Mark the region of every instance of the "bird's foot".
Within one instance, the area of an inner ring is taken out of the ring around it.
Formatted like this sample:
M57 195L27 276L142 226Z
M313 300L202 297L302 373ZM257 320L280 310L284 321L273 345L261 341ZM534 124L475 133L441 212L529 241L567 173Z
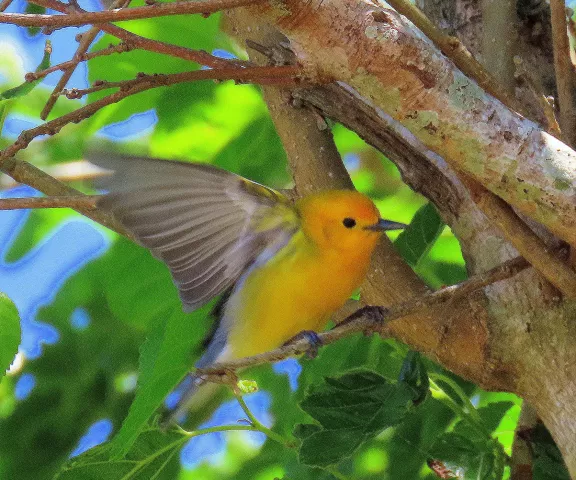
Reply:
M318 354L319 348L324 344L316 332L311 330L304 330L297 334L293 337L283 344L283 346L286 346L296 342L304 339L308 341L308 347L305 353L306 356L311 359L315 358Z
M364 331L365 336L369 336L375 333L380 333L383 327L386 322L386 318L388 314L388 309L380 306L373 306L367 305L357 310L337 325L335 329L339 328L352 322L364 317L368 319L370 324Z

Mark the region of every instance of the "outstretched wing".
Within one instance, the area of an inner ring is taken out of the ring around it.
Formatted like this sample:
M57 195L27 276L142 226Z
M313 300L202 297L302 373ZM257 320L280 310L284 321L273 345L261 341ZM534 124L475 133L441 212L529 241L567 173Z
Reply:
M298 216L286 197L277 192L211 165L94 153L87 158L93 163L104 168L114 170L115 174L102 180L102 186L110 191L97 202L99 207L111 211L140 244L146 247L169 267L186 311L194 310L233 285L247 268L267 249L276 250L287 243L299 226Z

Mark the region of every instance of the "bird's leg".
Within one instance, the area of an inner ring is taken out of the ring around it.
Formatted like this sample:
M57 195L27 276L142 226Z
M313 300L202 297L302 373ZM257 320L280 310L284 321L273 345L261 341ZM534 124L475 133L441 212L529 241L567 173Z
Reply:
M311 359L315 358L318 354L319 348L324 344L316 332L311 330L304 330L294 336L283 344L283 346L286 346L296 342L304 339L307 340L309 345L306 352L306 356Z
M335 326L334 329L337 329L345 325L364 317L370 320L370 326L364 330L364 335L369 336L375 333L379 333L386 321L388 313L388 309L380 306L373 306L367 305L357 310Z

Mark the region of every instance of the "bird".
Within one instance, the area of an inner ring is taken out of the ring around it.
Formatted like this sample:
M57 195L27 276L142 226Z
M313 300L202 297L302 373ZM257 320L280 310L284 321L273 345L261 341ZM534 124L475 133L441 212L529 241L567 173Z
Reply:
M194 366L199 368L272 350L303 334L315 332L325 327L331 317L359 287L368 271L371 255L383 231L406 228L405 224L382 219L376 206L369 197L354 190L327 190L305 196L293 202L280 192L209 164L92 152L88 157L91 163L114 172L101 185L109 191L97 200L97 206L112 213L137 242L166 264L177 288L185 312L194 311L219 295L223 298L219 306L220 318L211 334L204 353ZM190 373L188 385L170 419L178 419L188 410L202 380Z

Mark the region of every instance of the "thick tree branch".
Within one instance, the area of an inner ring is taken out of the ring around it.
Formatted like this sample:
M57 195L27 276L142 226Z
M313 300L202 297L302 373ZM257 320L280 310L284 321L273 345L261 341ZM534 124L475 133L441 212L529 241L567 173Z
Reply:
M366 332L379 331L384 335L388 334L392 323L413 314L441 305L450 305L478 290L494 283L511 277L529 267L528 261L520 257L516 257L487 272L476 275L461 283L432 292L393 306L384 310L384 324L370 315L364 314L364 310L354 313L334 329L317 334L323 345L327 345L343 338L359 332ZM310 344L305 338L288 344L272 351L215 365L212 367L195 370L197 375L217 375L227 371L234 371L245 368L266 363L276 362L292 356L300 355L307 352L310 348Z
M116 9L108 11L73 13L66 15L27 14L13 13L0 13L0 23L31 27L55 27L80 26L88 24L99 24L137 19L152 18L163 16L194 14L201 14L205 15L223 10L252 4L261 3L266 0L202 0L193 2L187 1L182 1L167 3L156 3L152 5L127 9Z
M528 404L525 401L522 406L519 420L516 429L512 448L510 480L532 480L533 476L533 459L532 450L529 441L529 434L536 426L538 420L536 411Z
M557 138L561 138L561 131L556 116L552 102L542 93L545 91L540 81L534 73L526 68L525 63L521 58L517 57L514 59L516 67L516 75L518 79L525 83L530 92L532 93L541 111L541 116L545 121L544 125L549 133Z
M446 56L450 58L461 71L470 78L476 81L482 88L505 104L519 112L522 112L522 108L511 93L500 84L468 50L460 41L457 37L450 36L445 34L433 24L422 12L418 7L414 5L408 0L391 0L386 3L392 6L395 10L405 16L425 34ZM508 0L495 0L495 2L502 1L510 1Z
M290 0L282 15L273 8L259 7L250 8L254 15L261 14L275 24L292 42L301 63L314 65L321 74L338 78L352 86L365 98L369 98L416 135L427 147L440 155L455 168L463 171L527 215L546 226L566 241L576 244L576 213L574 209L576 190L576 152L541 130L533 123L520 117L480 89L408 24L392 12L374 16L374 12L382 12L370 3L328 0L314 6Z

